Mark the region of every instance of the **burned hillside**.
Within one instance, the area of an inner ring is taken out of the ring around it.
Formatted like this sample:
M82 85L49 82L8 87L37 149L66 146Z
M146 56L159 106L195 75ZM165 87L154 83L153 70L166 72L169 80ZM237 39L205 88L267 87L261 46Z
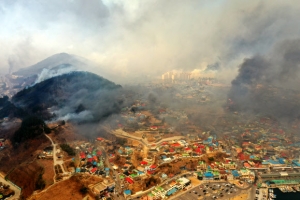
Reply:
M17 93L12 99L12 102L17 106L29 112L27 113L38 115L47 120L51 119L60 118L67 120L73 119L75 121L98 121L120 111L120 106L123 102L119 93L121 86L89 72L71 72L71 73L51 78L41 82L31 87L25 89Z

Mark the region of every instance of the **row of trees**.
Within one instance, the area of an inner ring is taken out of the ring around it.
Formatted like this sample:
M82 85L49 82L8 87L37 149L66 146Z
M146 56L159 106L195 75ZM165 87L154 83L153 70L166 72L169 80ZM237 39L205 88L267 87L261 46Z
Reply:
M12 138L13 145L16 147L18 144L26 141L30 139L33 139L45 133L49 133L51 132L50 128L46 125L44 121L38 117L34 116L30 116L23 119L21 126L14 134Z
M75 156L75 150L67 144L60 144L60 146L64 152L65 150L66 154L67 152L69 156Z

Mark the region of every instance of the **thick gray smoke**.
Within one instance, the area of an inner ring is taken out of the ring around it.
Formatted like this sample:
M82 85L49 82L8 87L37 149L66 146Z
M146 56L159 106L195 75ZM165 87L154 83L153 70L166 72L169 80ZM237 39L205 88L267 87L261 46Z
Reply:
M198 1L166 0L155 1L151 0L137 1L111 0L91 0L87 4L85 0L19 1L2 0L0 4L0 26L6 28L0 29L0 42L2 48L0 52L0 71L8 71L8 57L17 58L23 62L14 66L14 70L31 65L47 57L60 52L66 52L84 57L105 67L119 76L119 80L135 78L135 81L147 77L152 77L173 69L184 70L191 70L205 67L209 64L220 63L220 69L230 71L227 73L221 72L229 79L236 75L231 70L241 59L257 54L263 54L269 51L277 41L297 37L300 33L298 22L298 14L300 10L300 5L291 0L261 0L245 1L235 0L225 1L221 0L211 1L202 0ZM29 42L24 42L26 38L30 38ZM96 72L101 75L101 69Z
M257 114L259 113L264 115L268 115L280 118L293 119L300 116L300 105L299 100L300 90L299 86L300 82L300 39L293 40L287 40L276 45L273 51L264 55L258 55L245 60L240 66L238 75L232 82L232 86L229 95L229 99L228 101L230 109L246 111L252 111Z

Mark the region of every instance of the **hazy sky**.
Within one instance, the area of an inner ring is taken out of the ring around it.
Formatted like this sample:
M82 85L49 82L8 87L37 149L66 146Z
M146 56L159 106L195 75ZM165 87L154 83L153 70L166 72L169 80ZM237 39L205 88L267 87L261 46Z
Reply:
M209 0L118 0L21 0L0 0L0 73L7 73L10 65L14 70L31 65L47 57L57 53L64 52L81 56L91 60L121 76L132 77L139 73L146 75L156 75L171 69L188 70L204 67L208 64L219 62L224 70L231 73L232 77L236 75L237 67L242 61L246 57L267 52L276 44L282 40L298 38L300 33L299 18L300 4L291 0L251 0L217 0L213 1Z

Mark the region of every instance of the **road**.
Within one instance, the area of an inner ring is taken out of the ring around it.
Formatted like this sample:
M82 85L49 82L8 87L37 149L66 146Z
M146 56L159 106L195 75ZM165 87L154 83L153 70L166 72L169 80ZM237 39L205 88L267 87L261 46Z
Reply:
M21 194L21 190L9 182L5 180L3 176L2 175L1 173L0 175L0 182L4 183L5 184L10 186L10 190L11 189L15 191L15 195L9 198L9 200L17 200L19 199Z
M56 165L60 165L61 168L63 172L63 174L67 174L64 169L63 164L63 160L58 160L56 155L57 151L57 144L55 144L51 138L51 137L46 134L45 135L50 141L53 147L53 163L54 173L55 171L55 167ZM56 176L55 174L53 178L54 182L55 184L56 182L55 176Z
M112 196L116 199L121 200L125 200L125 199L122 193L121 182L120 177L119 179L119 174L113 169L110 163L107 154L106 156L106 152L102 146L99 146L99 148L100 148L105 159L105 165L112 170L113 174L116 178L114 179L115 183L115 192Z
M181 136L175 136L167 138L165 138L161 140L160 141L155 143L156 142L147 143L149 142L145 139L143 139L139 137L137 137L131 134L129 134L126 132L120 129L118 129L114 131L109 131L115 135L122 137L124 137L136 140L143 143L144 145L148 146L155 145L159 145L160 143L169 141L182 139L185 137Z

